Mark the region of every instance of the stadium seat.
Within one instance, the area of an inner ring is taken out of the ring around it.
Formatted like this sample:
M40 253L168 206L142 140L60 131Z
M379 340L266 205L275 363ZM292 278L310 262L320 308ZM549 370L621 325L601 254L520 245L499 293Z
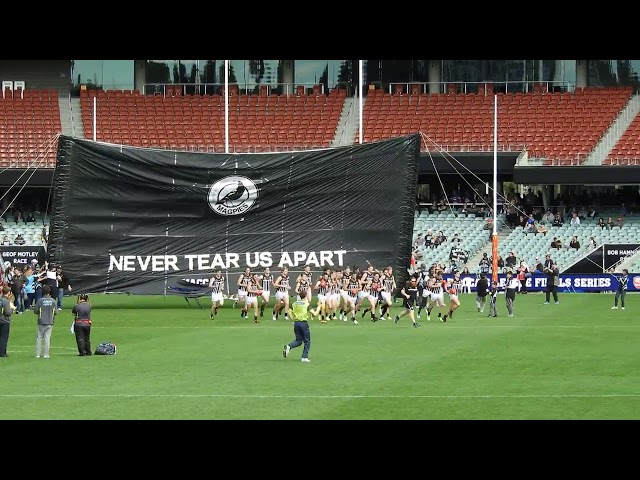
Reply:
M34 165L35 160L45 160L38 164L41 168L51 168L55 165L56 157L56 147L49 148L54 137L62 131L58 99L58 95L55 91L26 89L23 82L14 82L13 86L18 83L18 90L12 90L6 89L4 97L0 97L0 118L5 119L0 124L0 158L12 168L23 168Z
M640 165L640 114L637 114L627 129L623 134L607 157L604 162L605 165Z
M549 93L540 85L531 93L498 93L498 149L510 151L519 151L526 147L531 156L544 158L547 164L573 165L583 162L631 97L632 91L631 87L582 88L573 93ZM454 93L455 85L451 84L447 94L399 95L387 93L380 89L370 92L363 107L364 125L364 141L372 141L403 134L422 132L444 149L456 151L493 151L494 98L489 84L481 85L480 93Z
M146 96L134 91L127 95L113 91L81 92L81 110L85 135L90 139L93 135L93 113L92 96L98 96L97 119L97 139L101 141L162 148L184 148L195 151L224 152L225 116L224 95L175 95L175 90L171 89L172 96ZM263 89L260 95L239 94L236 85L233 91L230 87L229 143L233 152L273 151L297 148L322 148L330 146L335 134L347 92L337 90L325 95L316 90L310 94L290 95L266 95Z

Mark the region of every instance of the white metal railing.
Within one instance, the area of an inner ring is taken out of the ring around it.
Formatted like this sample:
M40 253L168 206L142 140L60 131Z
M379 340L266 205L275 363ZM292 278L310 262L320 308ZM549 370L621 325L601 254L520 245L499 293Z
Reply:
M242 83L237 82L235 83L230 83L230 94L232 86L240 95L259 94L257 93L271 94L273 90L289 95L294 95L307 92L315 87L319 87L321 95L326 93L325 84L313 83L272 83L268 84ZM224 83L151 83L144 84L142 93L145 95L161 95L166 96L169 90L178 88L181 95L192 94L210 95L219 94L224 95ZM260 91L263 86L263 92Z
M479 93L491 96L498 92L509 93L514 93L521 92L525 93L538 91L542 92L551 92L555 89L565 92L573 93L576 87L575 83L563 81L506 81L502 82L490 81L476 81L474 82L393 82L388 84L388 93L419 94L426 94L431 93L429 87L433 85L437 86L437 92L442 93Z
M70 114L69 115L69 119L71 123L72 135L72 137L76 137L75 121L74 120L73 108L71 98L71 94L69 91L68 100L69 110Z
M585 160L585 164L592 165L601 165L610 152L615 146L624 133L629 127L640 110L640 95L637 94L632 96L624 107L620 111L594 149Z

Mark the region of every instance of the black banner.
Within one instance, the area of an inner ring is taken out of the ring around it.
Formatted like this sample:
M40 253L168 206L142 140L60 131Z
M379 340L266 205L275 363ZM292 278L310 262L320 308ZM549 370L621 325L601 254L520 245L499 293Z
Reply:
M420 136L414 135L377 142L328 149L266 154L213 154L124 147L61 136L55 175L48 251L51 261L62 263L77 292L126 292L138 294L162 294L186 284L202 285L218 267L226 273L231 294L236 292L236 275L247 266L260 271L268 265L276 276L280 267L288 267L294 276L308 263L313 271L348 266L393 266L399 286L406 279L409 263L415 205Z
M605 244L598 247L562 272L568 274L596 274L605 272L617 263L626 258L633 255L640 244Z
M14 246L0 246L0 254L2 258L3 270L5 262L8 262L14 265L21 267L32 264L32 260L37 260L39 265L43 265L46 258L45 248L42 246L30 246L26 245L22 246L12 245Z

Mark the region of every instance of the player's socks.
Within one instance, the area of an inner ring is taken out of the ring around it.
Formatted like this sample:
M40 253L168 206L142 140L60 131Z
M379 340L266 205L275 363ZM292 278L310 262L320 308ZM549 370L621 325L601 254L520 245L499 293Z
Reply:
M397 314L394 318L394 324L397 324L399 320L399 316Z
M414 320L413 323L413 327L416 328L420 327L420 324L418 323Z
M210 318L212 321L214 318L214 313L211 313Z
M367 308L363 310L361 316L361 318L365 318L364 317L368 311L371 311L369 310L371 309Z
M254 323L259 323L258 317L254 314Z
M262 304L260 308L260 317L263 317L264 315L264 311L266 307L266 304Z
M381 312L380 316L382 317L386 314L388 309L388 304L387 306L386 304L381 307Z

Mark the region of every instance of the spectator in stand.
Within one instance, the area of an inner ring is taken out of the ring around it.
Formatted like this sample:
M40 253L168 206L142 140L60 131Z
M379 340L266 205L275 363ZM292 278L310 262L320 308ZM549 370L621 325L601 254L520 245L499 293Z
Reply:
M11 242L7 235L5 235L2 242L2 245L11 245Z
M517 258L514 253L515 252L510 252L505 261L505 264L507 268L515 268L515 267L517 263Z
M459 246L461 243L461 239L460 239L458 234L456 232L453 237L451 241L455 246Z
M551 268L551 266L555 263L551 258L550 254L546 254L545 257L545 259L543 267L546 268Z
M596 248L597 248L597 244L593 236L592 236L589 238L588 247L591 251L592 250Z
M578 218L582 221L582 220L586 220L587 216L587 213L584 208L580 208L580 209L577 214Z
M553 221L552 226L557 227L562 226L563 224L563 220L562 216L558 213L557 212Z
M433 243L433 239L432 230L428 228L427 232L424 237L425 244L425 248L432 248L434 247Z
M555 216L551 211L552 210L548 210L546 214L543 216L542 220L546 223L553 223Z
M419 233L415 241L414 246L415 247L423 247L425 243L425 240L422 233Z
M520 215L518 221L518 225L524 228L527 226L527 220L524 215Z
M526 224L524 228L525 233L535 233L535 220L533 216L533 214L530 214L526 222Z
M574 213L573 211L572 216L570 221L570 225L575 226L579 226L581 223L580 219L575 211Z
M21 234L18 234L14 240L14 244L17 245L25 245L26 241L25 240Z
M25 223L36 223L36 219L33 213L31 212L30 212L27 217L25 221Z
M545 234L549 231L548 230L544 222L538 223L536 233L538 234L547 235Z
M608 217L607 225L610 231L612 229L615 224L612 218L613 217Z
M589 213L588 216L593 219L594 218L595 218L597 212L596 211L595 207L591 206L589 209Z
M580 243L577 238L577 236L573 236L569 244L569 247L575 249L575 250L579 250L580 248Z
M20 211L17 211L14 217L15 223L17 224L24 221L22 214Z
M617 219L616 225L620 228L624 227L623 226L623 217L621 216L620 215Z
M606 228L606 226L607 226L602 217L600 217L596 225L602 229Z
M554 239L551 243L550 247L553 248L558 249L558 250L562 248L562 242L560 238L554 237Z

